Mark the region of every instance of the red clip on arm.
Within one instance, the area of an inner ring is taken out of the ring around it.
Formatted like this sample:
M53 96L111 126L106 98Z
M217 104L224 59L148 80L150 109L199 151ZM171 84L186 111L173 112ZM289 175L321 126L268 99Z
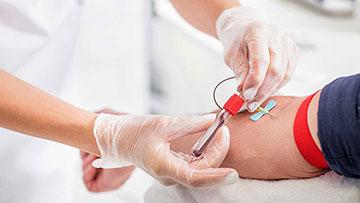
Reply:
M224 105L224 107L223 108L233 116L237 114L240 109L243 105L244 104L244 100L238 95L237 94L233 94Z

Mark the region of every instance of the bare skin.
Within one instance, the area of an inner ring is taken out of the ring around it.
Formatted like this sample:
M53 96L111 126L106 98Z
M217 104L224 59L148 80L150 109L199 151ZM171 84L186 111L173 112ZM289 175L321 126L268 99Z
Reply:
M128 180L135 168L135 166L131 166L119 168L110 169L94 168L91 164L94 160L98 158L98 157L88 153L81 151L80 153L82 161L83 182L87 189L91 192L102 192L111 191L120 187Z
M78 148L96 155L100 155L93 132L93 124L97 114L83 110L65 102L23 81L0 69L0 126L9 129L30 135L62 143Z
M220 167L231 167L236 169L241 177L256 179L280 179L307 178L317 176L327 171L318 169L310 165L302 156L298 150L293 137L293 124L296 113L300 105L306 97L292 97L276 96L272 98L277 101L278 105L271 112L272 116L270 115L265 116L255 123L249 119L250 113L245 112L233 117L227 125L230 131L231 137L231 143L229 153ZM193 145L200 135L190 137L183 139L179 139L172 143L172 148L176 151L180 151L184 153L189 153ZM313 98L308 111L308 119L310 123L311 132L316 132L317 127L315 122L317 115L317 108L319 97L319 93ZM316 143L319 143L317 138L316 133L312 133Z

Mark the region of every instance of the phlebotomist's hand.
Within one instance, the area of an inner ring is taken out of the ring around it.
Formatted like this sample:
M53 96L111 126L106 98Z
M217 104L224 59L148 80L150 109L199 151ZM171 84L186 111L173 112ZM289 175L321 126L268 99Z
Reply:
M144 116L122 115L118 116L106 114L99 114L94 125L94 132L101 155L101 159L94 161L93 165L99 167L107 168L120 167L133 164L142 169L162 183L167 185L177 183L187 186L194 187L202 187L226 184L233 182L238 176L237 172L233 169L227 168L218 168L224 159L228 151L230 142L228 129L224 127L220 129L216 137L205 152L203 159L190 163L187 155L176 153L170 150L170 141L179 137L200 134L204 134L213 121L213 117L205 116L181 117L159 116Z
M224 11L218 18L216 23L216 27L219 40L224 44L224 59L226 63L234 72L239 84L238 90L246 100L248 110L253 111L260 105L270 96L287 83L291 77L296 67L298 60L298 50L296 45L291 38L280 30L259 20L254 9L239 6Z
M129 178L133 172L135 168L134 166L129 166L118 168L110 169L96 168L91 165L93 161L99 158L99 157L83 151L80 151L81 158L82 162L82 175L84 184L88 190L88 191L93 192L105 192L115 190L121 187ZM116 112L110 109L103 109L95 113L107 113L115 115L125 115L125 113Z

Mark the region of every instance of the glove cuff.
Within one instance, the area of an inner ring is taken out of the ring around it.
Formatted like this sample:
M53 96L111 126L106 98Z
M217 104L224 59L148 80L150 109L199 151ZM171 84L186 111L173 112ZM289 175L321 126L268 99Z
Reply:
M239 6L238 7L234 7L229 9L224 10L217 19L216 22L216 27L217 35L220 41L224 41L223 39L225 34L235 23L239 23L243 24L242 28L246 29L246 25L253 22L259 20L259 16L254 8Z
M99 151L100 151L101 159L98 159L93 162L93 166L97 168L115 168L128 166L133 164L128 162L121 157L119 157L117 142L116 141L120 135L121 125L119 128L119 123L125 123L129 116L117 116L109 114L101 113L97 117L94 123L93 133L96 140Z

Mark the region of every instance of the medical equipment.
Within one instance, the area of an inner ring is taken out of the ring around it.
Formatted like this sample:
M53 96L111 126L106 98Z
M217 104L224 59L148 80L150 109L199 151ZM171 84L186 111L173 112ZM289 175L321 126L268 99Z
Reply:
M277 104L276 101L275 101L271 99L267 104L265 107L266 108L258 107L257 111L259 111L251 116L250 117L251 120L253 121L257 121L265 115L267 114L271 115L269 111L274 108Z
M195 144L192 149L192 151L191 155L194 157L199 157L203 152L214 137L217 131L222 125L226 124L229 119L233 116L237 114L240 109L243 105L244 104L244 100L240 97L238 93L234 94L233 94L225 104L222 110L217 116L214 123L210 126L206 132Z
M215 121L208 129L203 136L202 135L192 148L191 153L192 157L191 161L197 160L194 158L200 157L217 132L217 131L221 126L225 125L230 118L238 113L244 103L244 101L238 93L233 94L227 101L222 108L218 103L216 99L216 91L219 86L223 83L227 81L236 78L234 77L230 77L223 80L216 85L213 91L213 99L215 103L221 110L217 115ZM250 117L251 120L256 121L266 114L270 114L269 111L276 106L276 102L274 100L270 100L268 104L267 104L265 108L259 107L257 109L258 113L255 114Z
M292 73L295 71L299 56L299 52L296 44L288 34L262 20L261 16L255 9L244 6L236 6L224 10L219 16L216 21L216 30L219 41L222 42L224 49L223 48L224 61L234 73L239 82L242 81L239 90L242 96L247 102L247 109L251 112L255 111L259 105L265 101L269 97L275 93L285 84L289 81L291 74L281 74L284 73ZM275 73L273 74L265 74L267 73ZM277 53L275 55L270 53Z

